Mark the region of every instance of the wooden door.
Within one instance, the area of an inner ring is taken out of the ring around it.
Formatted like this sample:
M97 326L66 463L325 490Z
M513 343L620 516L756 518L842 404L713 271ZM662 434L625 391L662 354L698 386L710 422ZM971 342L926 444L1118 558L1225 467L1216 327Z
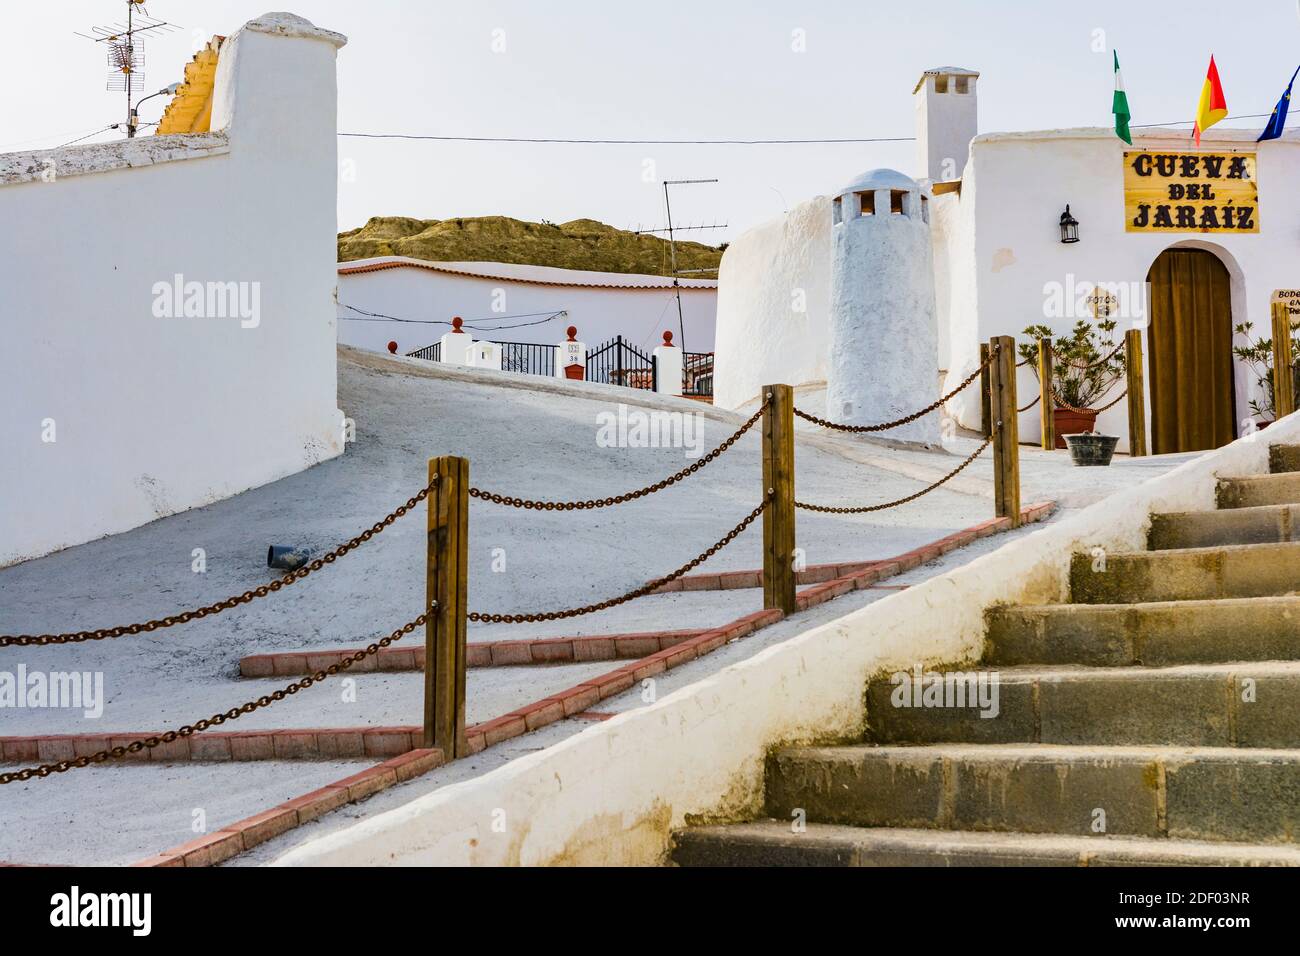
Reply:
M1156 454L1211 449L1233 441L1237 432L1233 371L1231 290L1228 270L1212 252L1193 249L1170 249L1163 252L1150 269L1150 322L1147 338L1150 383L1152 452Z

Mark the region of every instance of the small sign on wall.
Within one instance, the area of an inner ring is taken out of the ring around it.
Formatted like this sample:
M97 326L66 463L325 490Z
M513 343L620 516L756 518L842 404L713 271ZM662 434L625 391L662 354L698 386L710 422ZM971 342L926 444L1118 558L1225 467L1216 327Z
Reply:
M1132 232L1259 233L1259 222L1256 171L1256 154L1251 152L1169 152L1139 150L1124 152L1124 178L1126 230Z
M1284 302L1287 306L1288 314L1292 322L1300 322L1300 287L1289 289L1275 290L1271 299L1272 303Z
M1108 319L1119 312L1120 304L1119 297L1116 292L1106 290L1098 286L1087 297L1087 302L1092 312L1095 321L1100 321Z

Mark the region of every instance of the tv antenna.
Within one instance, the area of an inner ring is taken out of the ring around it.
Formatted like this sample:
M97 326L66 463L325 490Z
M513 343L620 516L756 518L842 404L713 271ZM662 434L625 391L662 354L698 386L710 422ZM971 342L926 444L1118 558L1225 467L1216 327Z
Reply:
M664 193L667 226L660 229L637 230L638 234L666 232L668 236L673 284L679 320L679 347L685 352L684 323L679 276L688 273L716 271L711 269L699 270L678 270L676 266L675 245L675 232L684 231L725 228L727 224L721 224L681 227L674 227L672 216L670 198L670 186L696 184L712 184L720 181L716 179L691 179L689 180L666 180L662 182Z
M109 72L106 89L111 92L120 91L126 94L127 112L126 129L128 138L135 137L138 126L138 117L133 100L134 92L143 88L144 80L143 68L145 61L143 35L153 36L178 30L176 25L151 17L144 8L144 0L126 0L126 20L92 27L89 34L81 33L77 35L105 45Z

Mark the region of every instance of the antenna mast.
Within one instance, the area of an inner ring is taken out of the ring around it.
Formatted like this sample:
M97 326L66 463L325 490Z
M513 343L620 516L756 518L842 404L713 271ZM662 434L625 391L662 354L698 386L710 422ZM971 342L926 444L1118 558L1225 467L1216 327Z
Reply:
M674 229L670 201L670 186L678 185L716 183L718 179L694 179L692 180L663 181L668 238L669 242L673 283L679 320L679 330L680 334L679 345L684 354L685 348L684 320L680 290L679 272L676 265ZM690 227L703 229L724 228L716 225L710 226ZM644 230L649 233L663 230Z
M143 41L137 38L144 34L154 35L178 30L176 25L150 17L144 7L144 0L125 0L127 8L126 21L92 27L90 34L75 34L106 45L109 73L106 87L107 91L123 91L126 95L127 114L125 127L128 139L134 137L138 126L138 117L133 99L134 92L143 86L144 75L141 70L145 61Z

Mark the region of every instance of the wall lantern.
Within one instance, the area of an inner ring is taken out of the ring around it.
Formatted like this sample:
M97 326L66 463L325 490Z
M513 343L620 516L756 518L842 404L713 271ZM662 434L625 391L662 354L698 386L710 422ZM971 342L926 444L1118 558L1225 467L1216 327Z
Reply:
M1079 241L1078 227L1079 223L1071 214L1068 203L1065 209L1060 218L1061 243L1074 243Z

